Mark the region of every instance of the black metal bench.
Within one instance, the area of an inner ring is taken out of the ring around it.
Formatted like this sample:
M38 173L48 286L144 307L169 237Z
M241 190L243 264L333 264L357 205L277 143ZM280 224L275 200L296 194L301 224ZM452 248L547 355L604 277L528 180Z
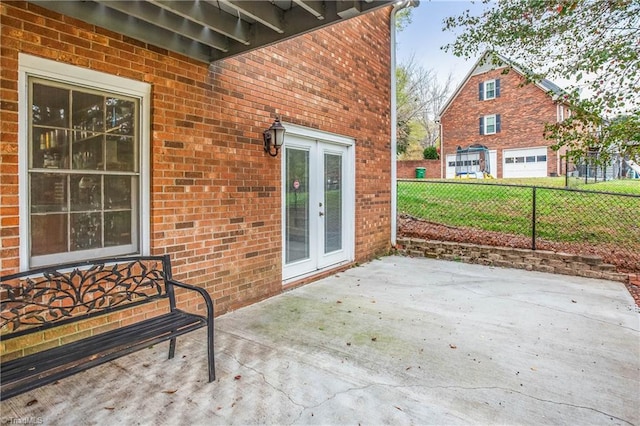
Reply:
M169 358L174 358L176 337L207 326L208 374L209 383L215 380L214 354L214 318L213 303L208 293L203 289L173 280L169 256L138 256L62 265L32 270L0 277L0 340L5 341L48 329L147 304L150 311L158 310L154 304L166 307L166 312L53 348L0 362L1 387L0 400L6 399L141 349L169 340ZM200 294L206 307L206 315L197 315L176 308L175 287ZM136 317L130 316L125 322L131 322Z

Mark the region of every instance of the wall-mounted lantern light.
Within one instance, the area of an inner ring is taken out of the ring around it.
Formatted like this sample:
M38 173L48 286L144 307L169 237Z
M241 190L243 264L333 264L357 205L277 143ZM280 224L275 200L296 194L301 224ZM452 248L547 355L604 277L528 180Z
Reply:
M279 117L276 117L274 122L269 129L263 132L264 144L264 150L272 156L275 157L278 153L284 142L284 136L286 129L281 123Z

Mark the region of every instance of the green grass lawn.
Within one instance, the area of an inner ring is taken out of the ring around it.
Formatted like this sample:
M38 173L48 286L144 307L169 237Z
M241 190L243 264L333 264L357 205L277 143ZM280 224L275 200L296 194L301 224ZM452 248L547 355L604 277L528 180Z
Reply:
M486 184L488 183L506 185L521 185L543 187L565 188L566 183L568 183L568 188L592 191L612 192L634 194L640 195L640 179L629 179L600 182L593 183L593 180L586 184L583 178L576 178L570 177L567 182L564 177L548 177L544 178L517 178L477 180L474 179L462 180L466 183ZM461 182L461 180L447 180L436 179L424 181L450 182L454 181Z
M533 188L524 185L536 186L536 237L561 242L613 243L640 251L640 197L626 196L622 194L640 194L640 181L626 180L595 183L579 186L580 191L564 191L564 177L556 178L484 180L416 181L398 183L398 211L433 222L456 227L468 227L531 237ZM620 194L603 194L591 191L603 191Z
M635 179L617 180L585 184L583 180L575 178L570 180L570 188L576 187L580 189L594 191L614 192L640 195L640 179Z

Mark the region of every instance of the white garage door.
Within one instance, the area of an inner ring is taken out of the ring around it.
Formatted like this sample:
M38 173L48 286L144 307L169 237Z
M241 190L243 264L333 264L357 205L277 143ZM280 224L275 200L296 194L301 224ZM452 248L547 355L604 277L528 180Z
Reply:
M517 149L503 151L503 178L543 177L547 177L547 150L544 146L543 148Z
M446 156L446 173L445 177L449 179L455 177L456 163L456 154L450 154ZM497 162L497 150L489 150L490 166L490 174L496 178Z

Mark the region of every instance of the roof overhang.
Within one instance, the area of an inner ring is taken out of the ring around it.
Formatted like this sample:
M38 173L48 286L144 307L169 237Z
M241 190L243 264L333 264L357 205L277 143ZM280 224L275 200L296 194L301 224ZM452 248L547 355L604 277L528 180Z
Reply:
M68 1L30 0L30 2L54 11L170 51L177 52L203 62L212 62L237 55L284 40L394 4L394 0L265 0L261 1L239 0L147 0L130 1L124 0L72 0Z

